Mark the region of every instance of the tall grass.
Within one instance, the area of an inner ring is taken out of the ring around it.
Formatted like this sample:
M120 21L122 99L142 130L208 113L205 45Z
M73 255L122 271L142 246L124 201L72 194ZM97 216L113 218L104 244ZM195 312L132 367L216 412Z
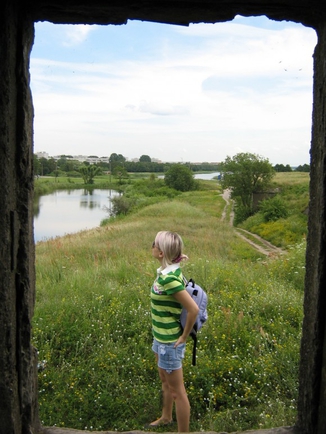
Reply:
M231 431L291 425L295 422L300 335L301 331L305 244L296 245L284 256L266 259L237 237L230 226L219 219L224 204L214 191L203 202L198 192L148 206L131 215L100 228L40 243L36 247L37 295L34 323L34 343L39 352L39 396L40 414L43 424L90 430L138 430L160 415L160 384L151 348L151 322L149 312L149 292L158 264L151 256L151 245L157 231L167 229L179 232L183 237L186 252L190 259L184 268L185 276L193 278L206 289L209 296L209 318L199 335L197 367L191 365L191 339L189 343L184 366L185 382L191 404L191 431Z

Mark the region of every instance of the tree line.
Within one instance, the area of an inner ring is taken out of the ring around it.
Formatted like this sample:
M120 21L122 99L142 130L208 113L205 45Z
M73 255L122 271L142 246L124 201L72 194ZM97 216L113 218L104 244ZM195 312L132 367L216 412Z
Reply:
M296 167L293 169L289 164L285 165L281 164L278 164L274 165L274 170L277 172L290 172L294 171L303 172L310 172L310 165L308 164L300 165Z
M86 161L82 162L72 159L72 156L67 155L63 155L58 159L50 158L48 159L43 157L39 158L34 153L34 172L36 176L61 176L78 177L81 175L81 171L85 171L85 167L92 165L98 168L97 174L101 173L110 173L114 175L121 175L126 176L127 173L163 173L167 171L173 163L165 163L153 161L149 155L142 155L138 161L129 161L121 154L112 153L109 158L108 162L103 161L93 164ZM199 164L195 164L188 162L183 164L191 169L192 172L205 171L218 171L219 165L215 163L204 162ZM95 155L88 158L98 158Z
M163 173L167 171L173 163L165 163L153 161L151 157L147 155L142 155L138 161L128 161L122 154L112 153L109 158L109 162L102 161L93 165L98 168L97 173L112 173L113 175L122 174L126 176L127 173ZM63 155L58 159L50 158L48 159L43 157L39 158L34 154L34 172L36 176L60 176L79 177L83 171L85 173L85 167L92 165L86 161L82 162L75 160L69 155ZM189 162L181 163L189 168L192 172L215 171L221 172L222 163L213 163L205 162L193 164ZM306 172L310 172L310 164L300 165L294 169L288 164L276 164L273 167L276 172L289 172L293 171ZM88 158L99 158L96 156L91 156Z

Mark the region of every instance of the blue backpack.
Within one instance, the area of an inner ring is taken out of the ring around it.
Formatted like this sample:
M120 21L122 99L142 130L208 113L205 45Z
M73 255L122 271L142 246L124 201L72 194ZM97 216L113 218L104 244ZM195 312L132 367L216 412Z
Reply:
M206 293L199 285L198 286L192 278L188 281L184 278L185 285L186 289L189 294L199 307L199 311L193 328L190 334L193 340L193 350L192 363L194 367L196 364L196 357L197 335L198 331L202 328L203 324L207 321L208 315L207 308L208 298ZM183 308L181 313L180 322L183 329L186 323L187 313L185 308Z

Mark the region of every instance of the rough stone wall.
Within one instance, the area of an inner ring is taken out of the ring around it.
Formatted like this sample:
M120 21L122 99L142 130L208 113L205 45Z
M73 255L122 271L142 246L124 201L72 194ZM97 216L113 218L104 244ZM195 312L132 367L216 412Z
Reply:
M33 36L33 20L43 19L55 22L106 23L125 22L128 18L187 24L189 22L216 22L231 19L235 14L252 15L264 14L275 19L293 19L314 26L318 33L318 44L315 54L314 99L311 185L305 301L305 314L301 353L299 410L296 431L305 434L326 434L326 330L325 250L326 242L325 197L326 69L326 0L220 0L129 0L41 0L3 0L0 7L0 233L0 434L36 434L40 428L37 415L36 358L30 343L35 290L34 253L32 226L32 191L33 185L32 162L32 129L33 111L29 86L29 57Z
M300 381L298 415L298 423L304 433L311 434L316 433L321 434L326 432L326 333L325 327L326 323L326 265L325 261L326 247L326 233L325 229L326 223L325 207L326 197L326 148L325 144L326 132L326 44L326 22L321 22L317 28L318 40L314 56L314 90L313 123L311 154L310 196L306 264L303 335L301 349Z
M231 20L238 14L245 16L265 15L272 19L279 20L290 20L312 26L321 19L326 18L326 5L325 0L201 0L95 0L91 2L86 0L38 0L30 0L30 7L36 20L49 20L56 23L123 24L129 19L153 21L166 23L186 25L200 22L213 23Z
M0 432L6 434L33 433L38 425L37 419L35 357L31 345L31 319L33 314L35 281L34 276L34 249L32 229L32 190L33 186L32 169L32 123L33 111L29 86L29 56L33 38L33 22L28 22L25 15L22 19L15 1L7 0L1 5L0 22L0 178L0 204L1 208L0 217L0 367Z

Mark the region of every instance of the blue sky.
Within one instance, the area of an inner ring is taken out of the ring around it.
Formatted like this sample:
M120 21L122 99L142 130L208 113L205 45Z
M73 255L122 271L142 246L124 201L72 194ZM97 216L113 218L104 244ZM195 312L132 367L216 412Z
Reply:
M35 24L35 40L31 57L31 85L35 112L34 127L34 152L47 152L52 156L61 154L109 156L113 152L122 154L130 160L145 154L163 161L199 162L208 161L212 162L221 161L240 152L249 152L261 155L272 163L296 165L309 163L311 132L313 53L317 40L314 30L295 23L271 21L264 17L252 18L236 17L232 22L213 24L199 24L186 27L133 21L121 26L56 25L45 22Z

